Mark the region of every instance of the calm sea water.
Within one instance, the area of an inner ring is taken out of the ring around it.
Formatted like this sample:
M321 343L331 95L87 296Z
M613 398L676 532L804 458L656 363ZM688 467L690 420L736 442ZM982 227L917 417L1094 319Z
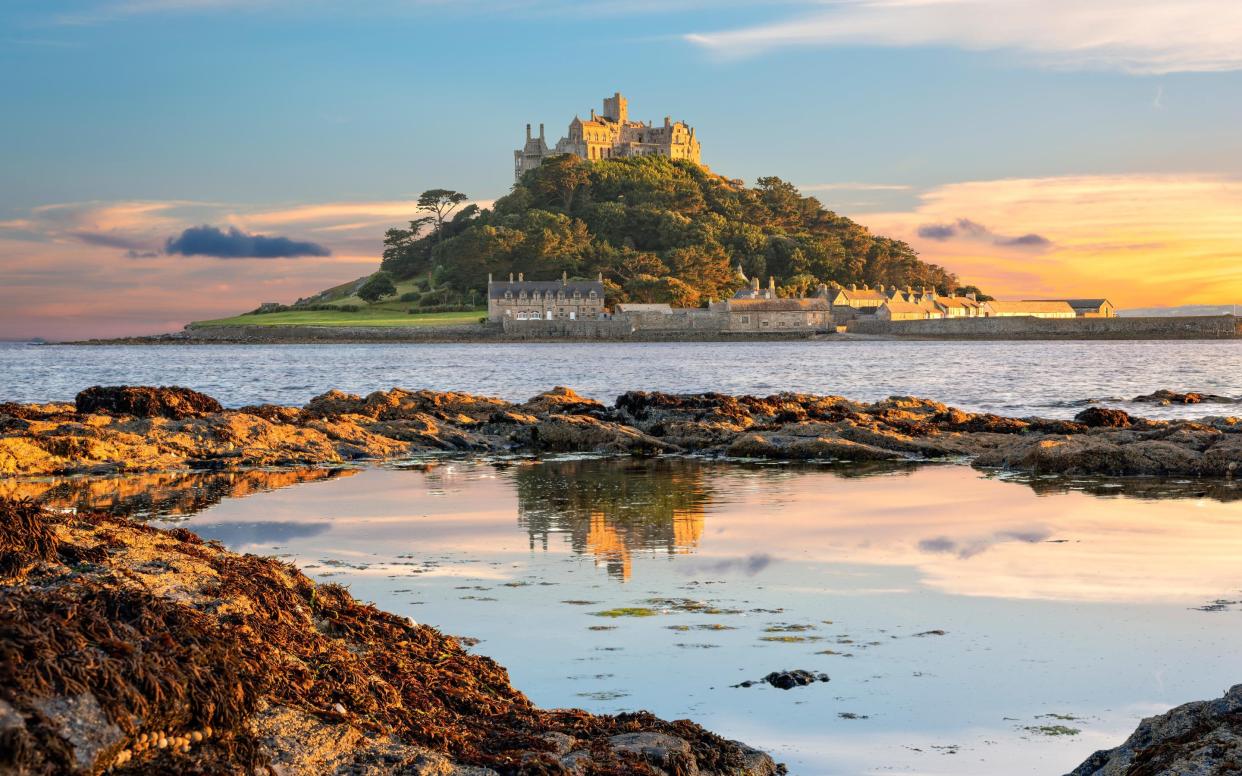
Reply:
M1146 481L1003 480L955 465L894 468L751 466L675 459L661 461L425 462L402 467L215 475L197 474L0 482L4 495L32 495L62 506L109 506L146 511L240 550L286 557L320 580L344 583L359 597L454 634L481 639L475 650L498 659L536 703L609 712L645 708L669 718L692 718L720 733L767 749L802 775L915 774L1063 774L1095 750L1122 742L1140 718L1189 700L1216 696L1242 678L1242 565L1242 489L1235 485ZM733 686L780 669L826 671L831 682L792 690Z
M178 384L204 391L230 406L267 402L298 405L332 387L360 394L392 387L458 390L522 400L556 385L565 385L606 402L625 390L704 391L763 394L785 391L837 394L864 401L895 395L915 395L936 399L967 409L1023 416L1070 417L1092 400L1125 407L1125 400L1163 388L1242 397L1242 342L896 342L856 341L781 343L548 344L81 347L0 344L0 401L71 400L78 391L95 384ZM1230 407L1201 406L1161 408L1144 405L1136 409L1149 416L1195 416L1233 413Z

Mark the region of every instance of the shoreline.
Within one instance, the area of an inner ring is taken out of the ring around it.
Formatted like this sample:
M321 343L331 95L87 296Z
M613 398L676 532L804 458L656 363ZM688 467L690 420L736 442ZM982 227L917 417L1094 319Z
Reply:
M27 476L205 469L216 470L393 460L431 453L534 455L581 453L625 456L693 455L702 457L788 461L946 461L983 469L1044 474L1088 474L1232 479L1242 472L1242 419L1230 413L1242 408L1242 398L1161 391L1135 400L1154 404L1173 403L1220 407L1222 414L1191 420L1148 420L1117 409L1090 405L1071 420L1008 417L968 412L917 397L895 397L870 403L832 396L786 393L764 397L630 391L609 406L560 387L520 403L462 393L396 389L359 396L332 390L297 408L268 404L226 409L212 397L185 388L97 387L80 392L74 404L0 404L0 475Z

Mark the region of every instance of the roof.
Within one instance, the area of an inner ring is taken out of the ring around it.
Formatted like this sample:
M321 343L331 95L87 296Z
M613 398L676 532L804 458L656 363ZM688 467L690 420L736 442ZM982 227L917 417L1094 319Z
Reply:
M993 310L1016 313L1059 313L1074 312L1073 308L1064 300L1032 300L1012 301L994 300L987 303Z
M812 297L808 298L766 299L728 299L729 311L760 312L797 311L828 311L830 308L827 300L821 297Z
M926 302L908 302L895 299L886 302L883 306L887 308L890 312L914 312L925 313L934 312L939 314L931 304Z
M837 295L842 295L848 300L870 300L883 301L889 298L887 294L877 289L860 289L852 290L848 288L841 288Z
M1064 302L1076 309L1098 309L1106 304L1111 304L1108 299L1102 298L1096 299L1074 299L1052 300L1030 300L1028 301L1051 302Z
M648 312L671 313L672 309L670 305L666 303L618 303L615 307L616 312Z
M952 296L948 297L936 296L934 301L938 304L948 307L960 307L964 308L979 307L983 304L976 300L961 296Z
M603 285L600 281L572 280L566 281L555 280L551 281L489 281L488 290L489 298L496 299L504 298L507 291L516 296L525 291L528 295L538 292L542 295L548 292L557 292L563 289L566 294L571 296L576 291L585 297L593 290L601 299L604 295Z

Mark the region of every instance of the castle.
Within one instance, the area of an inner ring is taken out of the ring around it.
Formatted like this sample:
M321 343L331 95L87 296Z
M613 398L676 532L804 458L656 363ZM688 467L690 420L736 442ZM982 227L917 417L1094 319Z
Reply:
M693 128L681 121L672 122L666 115L662 126L653 126L651 122L631 121L628 117L628 102L619 91L603 101L603 114L596 114L593 108L587 121L575 116L568 129L568 135L560 139L552 150L546 143L543 124L539 124L539 137L532 137L531 125L526 124L526 140L523 148L514 151L515 165L515 179L520 180L524 173L541 165L544 159L554 155L571 154L590 161L606 159L654 155L700 163L700 145Z

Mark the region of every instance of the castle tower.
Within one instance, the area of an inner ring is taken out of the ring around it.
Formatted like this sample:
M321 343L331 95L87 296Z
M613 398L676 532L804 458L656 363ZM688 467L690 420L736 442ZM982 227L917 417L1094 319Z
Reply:
M619 123L624 123L628 117L628 102L618 90L611 98L604 98L603 103L603 116Z

